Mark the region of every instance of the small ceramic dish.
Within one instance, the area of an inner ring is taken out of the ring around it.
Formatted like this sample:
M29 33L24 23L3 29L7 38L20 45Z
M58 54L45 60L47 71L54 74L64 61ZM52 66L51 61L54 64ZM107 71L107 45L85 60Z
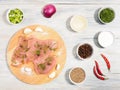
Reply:
M73 17L72 15L70 22L70 26L73 31L78 32L84 30L87 26L87 19L85 17L78 15L74 15Z
M79 85L83 83L84 83L86 76L85 71L80 67L76 67L72 68L69 72L69 79L72 84Z
M113 33L108 31L103 31L99 33L98 36L98 42L101 47L105 48L113 44L114 40L115 37Z
M99 19L101 23L106 24L110 23L114 20L115 16L115 12L112 8L108 7L103 7L105 8L100 8L98 12L98 19ZM101 19L101 15L100 15L103 10L107 10L111 11L113 16L109 16L108 17L107 15L111 15L112 14L107 14L105 11L104 14L105 17L107 16L107 17L107 21L109 18L111 17L112 19L108 21L107 22L106 20L106 22Z
M6 15L7 20L9 24L16 25L22 23L24 18L24 14L22 10L17 8L11 8L13 9L8 9Z
M76 50L76 55L78 59L83 60L87 59L91 57L93 53L93 49L91 45L88 43L81 43L77 45ZM85 58L80 56L79 52L79 48L82 46L85 46L83 45L88 45L86 46L90 48L87 48L91 51L88 52L87 50L86 52L84 51L85 52L81 51L82 53L81 54L89 52L88 53L90 54Z

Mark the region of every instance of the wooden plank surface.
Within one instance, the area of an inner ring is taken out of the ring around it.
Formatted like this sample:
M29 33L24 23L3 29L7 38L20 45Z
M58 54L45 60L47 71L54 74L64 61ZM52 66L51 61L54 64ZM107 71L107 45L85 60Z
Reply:
M88 90L99 90L104 89L119 90L120 86L120 59L119 61L120 55L120 8L119 4L120 2L119 0L113 1L115 0L107 1L109 0L100 1L100 5L98 0L92 0L92 2L88 2L91 0L70 0L70 2L85 2L82 4L73 5L70 3L69 5L67 4L68 0L47 0L46 2L42 0L30 0L23 2L25 0L19 0L19 2L16 2L16 0L9 1L7 0L5 1L0 1L0 13L0 31L1 29L0 36L0 55L0 86L0 90L24 90L32 90L36 89L40 90L40 89L44 90L48 89L55 90L56 88L61 90L62 89L66 89L77 90L81 89ZM13 76L10 71L7 65L6 58L6 50L8 42L12 35L17 31L25 26L29 25L33 25L31 24L41 24L46 25L53 28L54 29L59 33L64 40L67 48L67 61L65 67L62 72L56 79L49 83L42 85L32 85L26 84L20 81ZM73 54L73 49L77 44L83 42L89 42L94 48L94 53L90 60L86 61L81 61L76 59ZM115 10L116 14L116 16L115 20L111 23L107 25L102 25L97 22L96 23L95 17L97 10L101 7L111 7ZM86 30L79 33L77 33L70 31L66 23L70 20L69 19L72 15L76 15L76 14L85 16L88 20L88 26ZM82 67L85 71L87 76L85 82L78 87L69 83L69 81L67 77L69 69L76 66L78 66ZM24 22L18 25L10 25L6 22L6 18L5 14L7 9L11 8L15 8L13 7L17 7L22 9L25 13L25 18ZM96 40L95 35L101 31L111 31L115 36L115 40L112 46L109 47L105 49L102 49L96 45L94 41ZM101 81L97 79L96 78L93 74L94 59L97 59L100 64L103 71L108 75L110 79L105 81ZM48 19L43 17L41 13L42 7L47 3L55 3L55 4L57 8L57 12L52 18ZM108 73L105 65L104 61L101 61L100 53L104 53L110 58L111 66L111 73ZM111 4L106 4L109 3Z

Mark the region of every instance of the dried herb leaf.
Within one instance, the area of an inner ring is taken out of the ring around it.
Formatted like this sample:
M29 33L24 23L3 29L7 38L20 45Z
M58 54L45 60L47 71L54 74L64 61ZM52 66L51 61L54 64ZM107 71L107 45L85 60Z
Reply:
M40 50L36 50L36 55L39 56L40 56Z
M26 48L25 51L26 52L31 48Z
M51 57L47 57L49 58L45 59L47 63L47 65L51 65L52 61L53 58Z
M43 71L46 67L44 63L43 64L39 64L38 67L42 69Z

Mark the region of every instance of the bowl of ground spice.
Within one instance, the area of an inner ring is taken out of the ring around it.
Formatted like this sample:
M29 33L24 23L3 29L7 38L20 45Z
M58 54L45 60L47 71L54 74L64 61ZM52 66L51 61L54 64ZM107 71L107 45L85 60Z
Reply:
M78 58L78 59L82 60L87 59L92 56L93 52L93 49L91 45L87 43L82 43L84 44L78 44L76 52L76 54Z
M86 74L85 76L85 72L82 68L78 67L74 67L76 68L72 68L69 73L69 78L71 82L72 83L77 85L78 84L83 83L84 79L85 81Z
M109 23L113 21L115 17L115 13L113 9L111 8L107 7L105 8L101 8L98 12L98 19L99 19L101 23L105 24Z

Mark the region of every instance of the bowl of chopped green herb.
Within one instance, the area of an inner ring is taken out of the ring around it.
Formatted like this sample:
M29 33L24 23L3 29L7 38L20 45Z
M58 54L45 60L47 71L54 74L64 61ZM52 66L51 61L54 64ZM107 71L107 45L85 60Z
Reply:
M99 19L101 23L105 24L109 23L113 21L115 17L115 13L113 9L111 8L107 7L105 8L101 8L98 12L98 19Z
M7 12L7 21L11 24L15 24L13 25L21 23L23 21L24 17L23 11L22 10L17 8L12 8L14 9L9 9Z

